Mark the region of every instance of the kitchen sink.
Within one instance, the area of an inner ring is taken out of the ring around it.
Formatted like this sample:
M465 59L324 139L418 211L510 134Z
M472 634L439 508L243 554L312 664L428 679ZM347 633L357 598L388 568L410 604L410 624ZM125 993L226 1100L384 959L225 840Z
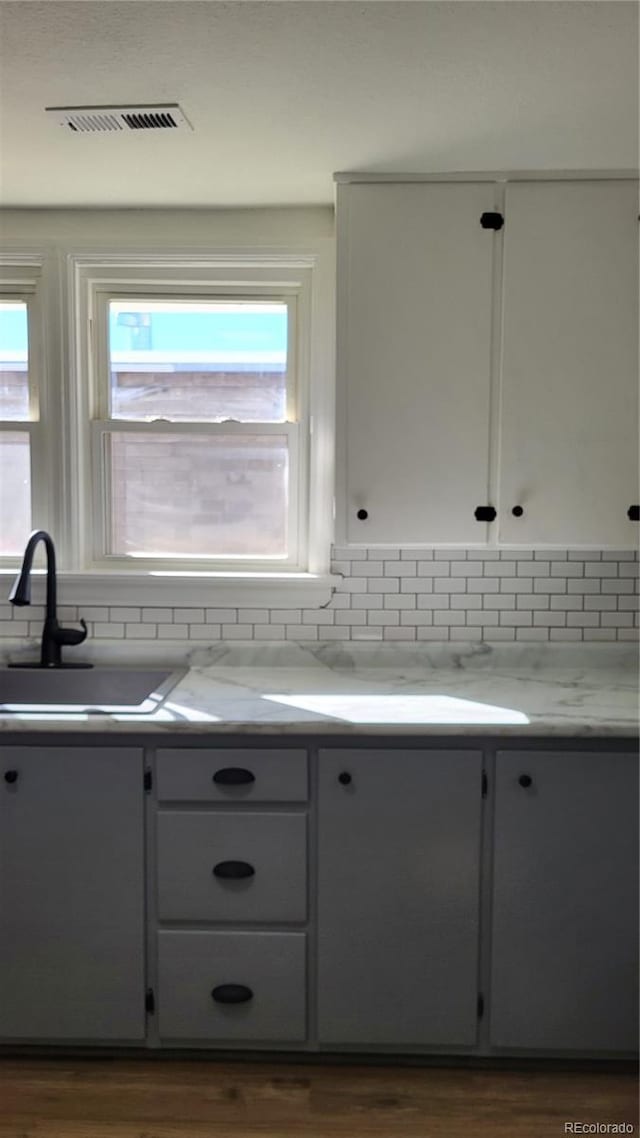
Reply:
M186 669L138 668L113 666L88 669L66 668L0 668L0 714L17 713L26 708L51 708L80 710L84 711L118 709L147 712L157 708L185 674Z

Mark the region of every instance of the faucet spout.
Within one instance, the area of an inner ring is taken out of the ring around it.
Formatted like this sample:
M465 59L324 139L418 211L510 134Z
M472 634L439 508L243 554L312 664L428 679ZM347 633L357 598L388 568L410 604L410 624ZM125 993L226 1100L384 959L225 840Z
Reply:
M47 563L46 603L46 620L57 619L57 585L55 547L51 537L45 530L36 530L30 536L23 557L22 569L15 581L9 597L10 602L17 606L28 606L31 602L31 571L36 548L41 541L45 544Z
M45 544L47 563L46 596L46 614L42 638L40 667L91 667L91 664L63 664L61 650L62 646L82 643L87 638L87 627L85 621L80 620L81 630L61 628L57 618L57 587L55 547L51 537L45 530L36 530L30 536L25 550L21 569L15 581L9 596L10 603L20 607L31 604L31 572L36 548L41 541Z

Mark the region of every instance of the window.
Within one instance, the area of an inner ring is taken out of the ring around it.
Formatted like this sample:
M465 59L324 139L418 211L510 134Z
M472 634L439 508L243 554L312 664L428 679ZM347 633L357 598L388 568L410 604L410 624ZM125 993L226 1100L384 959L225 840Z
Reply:
M127 557L289 560L295 549L295 519L288 516L296 501L289 473L295 462L298 428L294 368L287 342L295 343L294 305L282 301L109 299L107 304L108 374L99 375L98 402L101 417L93 423L98 499L105 525L103 543L106 556Z
M330 237L313 238L303 253L283 251L281 219L269 220L276 252L240 247L222 255L124 250L115 245L121 222L103 222L112 243L107 250L87 252L96 220L75 219L80 251L50 229L46 243L6 241L0 261L0 572L10 577L20 561L31 528L46 528L55 539L62 600L82 604L179 604L295 606L327 602L329 555L333 518L333 375L332 248ZM147 221L156 241L157 222Z
M40 273L38 265L3 265L0 274L0 558L13 558L22 553L35 518L40 512L38 499L42 496L43 472L39 464L43 456L38 437L40 412L38 365L39 296L37 291Z
M75 372L71 416L77 425L78 447L72 458L70 516L86 520L76 535L76 560L90 571L156 575L185 572L225 575L326 573L329 549L331 464L326 464L331 384L311 381L312 360L318 371L331 356L319 347L322 320L311 320L318 303L312 287L315 258L258 257L198 261L167 258L94 259L73 257Z

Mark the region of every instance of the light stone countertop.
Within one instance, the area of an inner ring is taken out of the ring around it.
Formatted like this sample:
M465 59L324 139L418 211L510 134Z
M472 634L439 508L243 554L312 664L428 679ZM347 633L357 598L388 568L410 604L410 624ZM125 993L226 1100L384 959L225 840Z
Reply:
M95 714L46 711L1 715L0 730L6 732L44 731L210 735L217 733L282 735L505 736L612 737L633 738L638 736L638 649L636 645L588 645L493 646L486 644L405 646L344 643L284 644L245 642L189 650L186 658L167 657L167 648L158 646L155 655L127 659L126 664L180 665L189 669L157 709L145 714L126 712ZM121 656L104 649L99 661L110 667L123 663Z

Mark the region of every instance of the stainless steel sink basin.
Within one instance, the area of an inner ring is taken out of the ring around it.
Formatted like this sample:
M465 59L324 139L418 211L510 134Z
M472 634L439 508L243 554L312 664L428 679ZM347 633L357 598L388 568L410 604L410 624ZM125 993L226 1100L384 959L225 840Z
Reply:
M5 668L0 670L0 714L18 712L25 707L69 708L86 711L96 709L122 708L147 712L159 706L185 673L185 669L176 669L123 667L95 667L91 669Z

